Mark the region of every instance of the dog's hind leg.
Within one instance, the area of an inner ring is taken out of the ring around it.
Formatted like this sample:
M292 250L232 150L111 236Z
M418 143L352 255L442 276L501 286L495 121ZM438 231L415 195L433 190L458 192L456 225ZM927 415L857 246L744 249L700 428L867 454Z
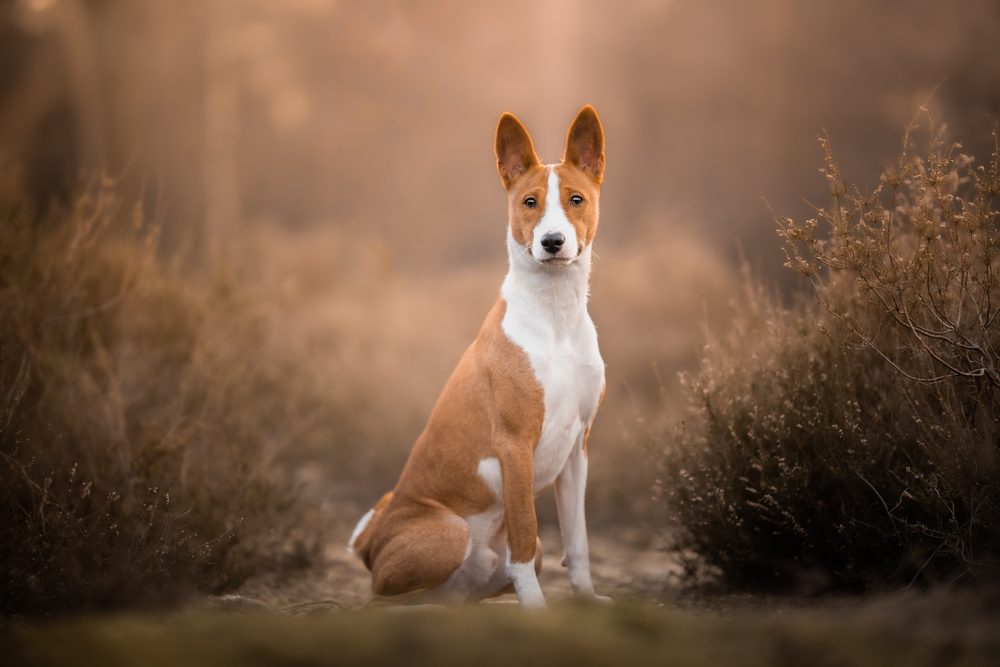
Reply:
M372 587L375 595L382 597L404 596L419 591L428 591L439 588L459 567L465 558L468 539L468 527L466 521L446 508L425 508L412 512L407 512L408 516L393 517L381 525L387 528L388 534L377 536L378 546L374 548L371 566L373 581ZM391 522L396 529L389 532L386 524Z

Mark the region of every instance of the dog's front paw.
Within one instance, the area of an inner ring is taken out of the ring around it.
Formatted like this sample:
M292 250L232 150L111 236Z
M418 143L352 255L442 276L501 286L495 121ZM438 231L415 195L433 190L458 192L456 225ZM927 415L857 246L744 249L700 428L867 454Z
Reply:
M610 605L614 602L610 597L597 594L594 589L593 584L588 582L587 584L579 586L574 586L574 594L577 599L586 603L590 603L602 605Z
M576 598L585 603L605 606L606 605L614 605L612 598L602 595L596 594L598 593L591 591L585 593L577 592Z

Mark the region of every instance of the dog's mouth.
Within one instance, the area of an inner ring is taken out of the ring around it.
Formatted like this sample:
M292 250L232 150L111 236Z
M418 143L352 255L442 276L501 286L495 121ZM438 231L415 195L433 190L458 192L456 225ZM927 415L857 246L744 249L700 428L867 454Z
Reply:
M535 257L530 246L527 247L528 254L541 264L562 266L571 264L579 258L582 253L584 248L583 244L579 244L577 248L577 252L575 256L569 258L563 257L553 257L539 258Z

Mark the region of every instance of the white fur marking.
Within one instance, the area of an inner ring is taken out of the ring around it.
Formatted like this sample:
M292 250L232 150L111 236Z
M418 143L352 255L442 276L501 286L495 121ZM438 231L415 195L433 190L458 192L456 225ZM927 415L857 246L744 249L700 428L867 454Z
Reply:
M507 574L513 584L520 603L526 607L544 607L546 603L537 578L534 560L523 563L509 563L506 568Z
M587 475L588 463L582 440L572 451L566 465L558 477L556 485L556 501L564 551L563 565L567 567L572 588L576 594L589 597L596 597L590 571L589 552L586 530L584 497Z
M599 351L596 330L587 311L587 302L592 249L588 244L577 259L568 264L543 264L520 251L508 228L510 269L501 289L501 293L507 305L501 327L510 340L525 351L543 392L544 417L541 435L534 454L534 484L536 492L550 485L562 470L574 446L579 443L595 415L604 385L604 363Z
M348 542L348 550L353 553L355 542L367 526L374 515L375 512L374 507L364 514L356 525Z
M548 175L545 199L545 210L541 219L534 229L531 250L534 257L539 259L554 258L564 260L573 260L578 254L578 241L575 229L569 221L562 204L558 176L553 165L547 165ZM565 239L563 244L559 251L553 255L544 249L540 241L546 234L561 233Z
M502 484L501 469L499 461L496 457L489 457L481 460L478 465L477 470L479 475L493 494L497 502L502 502Z

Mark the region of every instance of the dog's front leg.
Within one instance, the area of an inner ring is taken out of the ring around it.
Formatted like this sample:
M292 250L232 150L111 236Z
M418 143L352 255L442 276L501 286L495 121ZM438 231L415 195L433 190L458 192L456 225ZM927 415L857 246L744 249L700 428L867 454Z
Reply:
M510 559L506 567L506 572L514 587L521 605L534 607L545 606L545 600L538 581L535 566L535 557L537 542L537 520L534 501L533 454L531 446L519 443L508 446L501 460L501 467L504 508Z
M585 517L585 504L584 500L588 469L588 460L584 445L586 438L585 434L574 447L564 468L556 480L556 493L557 509L564 549L563 565L567 567L572 588L577 595L610 603L610 598L596 595L590 570L589 549Z

